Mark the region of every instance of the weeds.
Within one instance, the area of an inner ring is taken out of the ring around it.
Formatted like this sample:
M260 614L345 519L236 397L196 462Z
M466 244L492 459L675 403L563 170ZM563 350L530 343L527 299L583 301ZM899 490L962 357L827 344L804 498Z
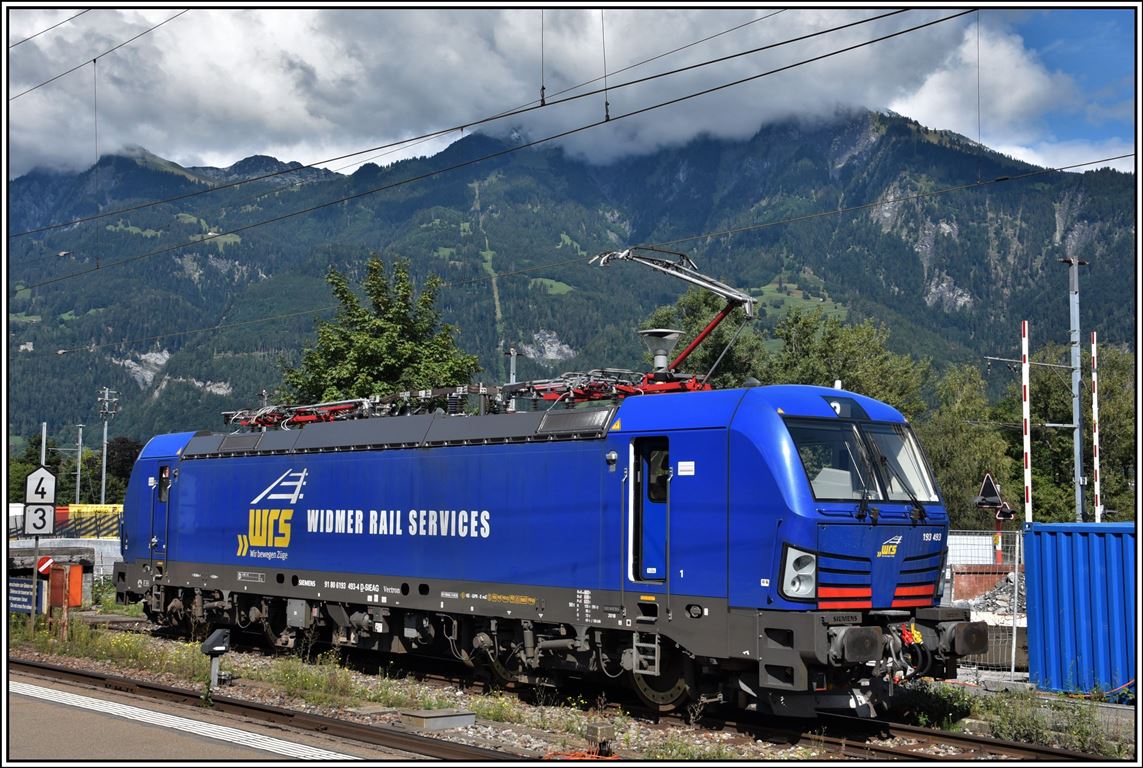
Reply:
M1060 746L1089 754L1107 754L1108 746L1098 719L1098 707L1095 703L1087 701L1077 701L1073 703L1059 702L1056 706L1062 706L1064 718L1064 731Z
M684 736L670 731L665 738L653 743L643 755L644 759L661 760L725 760L737 757L736 753L723 744L713 743L695 743L692 736Z
M1040 744L1047 743L1048 729L1043 706L1040 699L1029 691L1004 691L982 700L983 713L990 724L993 735L1000 739Z
M352 673L341 666L338 651L332 650L316 657L312 664L296 657L277 659L265 669L248 671L246 676L280 686L287 695L318 704L336 704L350 698L367 698L365 688L355 683Z
M972 714L977 706L977 698L958 686L920 681L909 681L895 692L891 705L891 712L903 722L914 724L924 727L935 727L948 730L958 721Z
M496 722L516 723L524 719L522 706L519 701L518 697L506 695L500 692L473 698L470 702L470 708L480 719Z
M143 607L141 602L124 605L116 604L116 591L114 583L111 578L103 577L92 581L92 607L103 613L121 615L137 618L144 617Z
M49 655L86 658L113 663L117 665L171 674L180 679L189 680L205 679L209 672L209 660L200 653L197 645L192 643L179 643L158 645L148 636L122 632L114 632L77 620L69 621L67 636L61 640L56 633L46 631L46 622L38 623L35 633L29 635L26 619L9 620L9 637L12 643L29 645L38 652Z

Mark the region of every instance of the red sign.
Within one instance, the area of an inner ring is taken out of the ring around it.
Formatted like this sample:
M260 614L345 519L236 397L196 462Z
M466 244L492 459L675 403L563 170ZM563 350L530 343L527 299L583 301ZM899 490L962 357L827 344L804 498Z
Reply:
M54 559L50 556L42 556L37 563L37 571L41 574L46 574L50 571L51 567L54 563Z

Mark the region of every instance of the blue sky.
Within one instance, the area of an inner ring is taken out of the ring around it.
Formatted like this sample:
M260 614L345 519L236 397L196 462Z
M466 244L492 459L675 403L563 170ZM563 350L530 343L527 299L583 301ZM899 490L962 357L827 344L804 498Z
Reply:
M1003 18L1011 14L1013 29L1048 68L1066 73L1073 79L1084 95L1084 109L1062 109L1051 116L1050 130L1055 139L1100 142L1109 137L1117 137L1128 143L1133 141L1136 109L1136 60L1134 33L1136 12L1129 9L1053 9L1046 11L1018 12L993 11Z
M471 9L353 7L329 9L181 6L96 9L8 50L7 140L10 179L38 165L77 168L92 165L96 140L102 154L137 145L186 166L226 166L256 153L309 163L499 113L537 98L542 76L549 95L602 75L602 20L606 19L607 62L611 72L638 64L609 83L636 78L860 21L856 26L609 93L612 116L951 16L958 10L924 5L865 24L895 8L735 8L707 9L586 7ZM977 15L980 19L980 135L985 145L1038 165L1053 167L1134 152L1137 62L1135 5L1103 10L990 8L657 111L574 135L563 143L568 150L596 163L679 144L702 134L731 139L747 138L769 121L829 116L841 108L891 109L929 126L977 138ZM487 132L543 138L601 118L602 98L592 97L485 126ZM9 44L73 16L76 10L48 10L7 2L4 20ZM456 132L370 160L380 163L434 152L460 137ZM78 70L26 95L13 96L79 64ZM325 166L348 173L357 165L350 161ZM110 54L103 53L141 32L143 36ZM1129 157L1114 166L1131 171L1136 161Z
M979 47L980 107L978 116L976 79L978 71L976 13L963 28L963 38L958 49L946 49L946 59L929 70L922 86L892 104L893 109L931 126L954 130L975 140L979 126L983 144L1036 164L1054 167L1134 152L1137 60L1134 44L1136 12L1128 9L1070 9L1066 8L1002 10L985 7L980 13ZM1111 164L1125 171L1136 166L1132 157Z

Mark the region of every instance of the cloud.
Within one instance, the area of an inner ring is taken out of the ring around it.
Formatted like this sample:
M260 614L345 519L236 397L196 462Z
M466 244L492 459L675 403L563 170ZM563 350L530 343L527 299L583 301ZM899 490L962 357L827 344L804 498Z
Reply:
M307 163L493 115L537 100L543 83L550 106L481 128L495 134L542 138L604 119L603 94L555 105L559 92L604 74L600 10L556 7L543 13L543 48L539 9L192 9L189 13L98 60L98 111L94 110L90 65L7 105L10 178L38 165L85 167L93 162L96 120L101 153L136 144L182 164L226 166L254 153ZM749 137L768 121L830 115L845 107L891 108L933 126L975 135L975 36L970 57L967 17L627 119L627 113L949 15L938 9L913 10L881 21L645 83L620 87L632 79L884 13L889 9L792 9L624 73L624 67L774 12L754 9L702 10L605 8L610 122L561 141L570 152L596 162L681 143L701 134L730 139ZM1012 34L986 30L989 67L1019 74L1017 88L986 78L985 140L1030 146L1044 137L1044 115L1074 97L1067 76L1046 71ZM16 93L113 47L177 12L173 10L95 10L10 51L9 93ZM11 9L11 40L65 18L58 12ZM374 159L374 163L432 153L460 135L455 134Z
M1047 133L1048 117L1054 112L1073 112L1083 105L1073 78L1062 73L1049 71L1015 33L982 25L977 59L977 33L974 27L965 28L961 42L942 64L927 75L919 88L893 101L889 108L926 125L952 130L974 139L978 136L978 116L983 144L994 146L998 141L1009 144L1034 141ZM978 105L978 73L979 77L979 110Z
M1135 151L1133 144L1117 139L1110 139L1101 142L1074 140L1056 142L1046 141L1026 145L1014 144L1003 144L992 147L999 152L1038 166L1048 168L1059 168L1078 163L1084 163L1105 158L1133 155ZM1133 172L1136 168L1136 160L1134 156L1129 156L1122 159L1071 169L1075 172L1083 172L1099 168L1108 167L1125 172Z

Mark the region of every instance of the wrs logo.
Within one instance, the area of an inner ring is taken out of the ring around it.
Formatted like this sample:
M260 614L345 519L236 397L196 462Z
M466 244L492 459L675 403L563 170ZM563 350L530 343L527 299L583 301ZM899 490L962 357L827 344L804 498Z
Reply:
M899 535L891 538L882 543L881 547L876 556L879 558L886 557L896 557L898 545L902 542L902 536Z
M306 482L307 470L300 471L288 470L250 502L248 532L238 535L238 556L245 556L252 547L288 547L290 543L293 508L260 508L255 506L266 500L278 500L287 502L292 506L303 497L302 490Z

